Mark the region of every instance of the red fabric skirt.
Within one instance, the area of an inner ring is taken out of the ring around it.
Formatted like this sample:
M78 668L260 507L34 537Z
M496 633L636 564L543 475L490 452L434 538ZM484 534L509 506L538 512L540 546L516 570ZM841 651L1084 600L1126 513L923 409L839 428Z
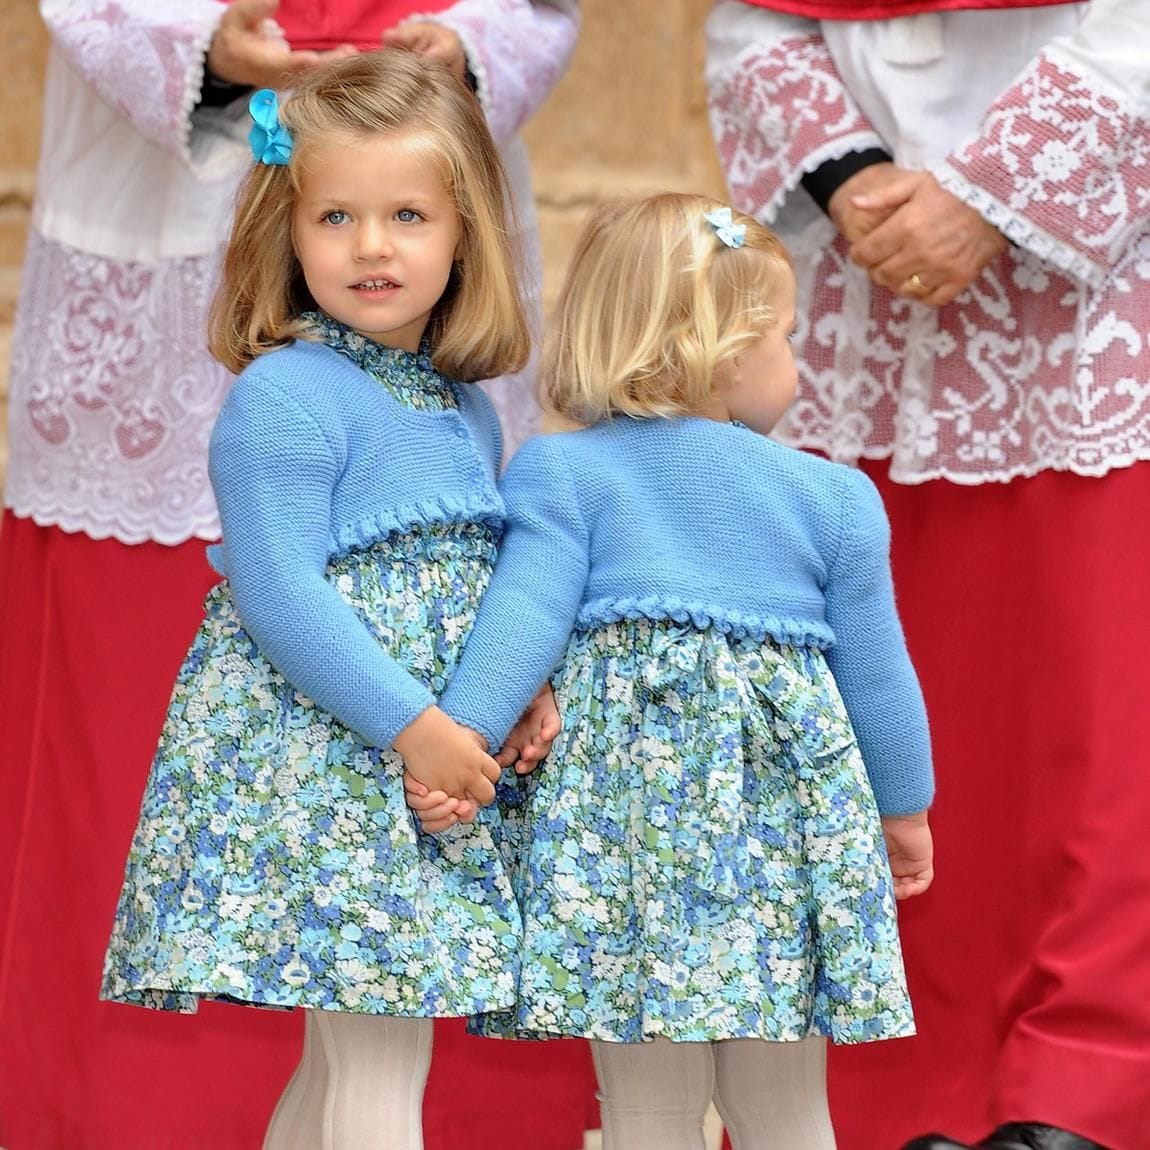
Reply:
M899 607L930 715L938 784L933 820L938 875L932 891L899 907L918 1037L831 1051L830 1091L840 1150L894 1150L913 1135L937 1129L973 1140L1004 1120L1040 1120L1078 1132L1113 1150L1146 1150L1150 1142L1150 652L1150 463L1094 479L1052 472L1006 484L960 487L941 481L913 487L890 484L879 465L867 467L883 493L892 522L894 571Z
M196 1016L176 1016L98 1001L102 962L146 779L176 672L202 616L201 599L215 580L200 543L126 546L36 525L8 514L0 531L0 1144L7 1150L259 1150L270 1114L302 1051L302 1015L206 1003ZM439 1023L425 1106L426 1150L579 1150L584 1129L595 1124L591 1060L584 1042L516 1043L469 1038L456 1020Z

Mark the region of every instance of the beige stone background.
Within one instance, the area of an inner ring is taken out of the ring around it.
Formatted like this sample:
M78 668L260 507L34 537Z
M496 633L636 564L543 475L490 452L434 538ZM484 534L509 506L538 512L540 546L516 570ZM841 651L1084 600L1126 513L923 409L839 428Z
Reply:
M667 189L721 193L722 184L708 130L702 78L702 25L712 0L585 0L581 38L570 69L526 133L532 157L544 245L546 302L554 297L571 244L587 210L599 200L623 192ZM0 0L0 418L6 427L6 401L11 327L39 148L40 93L47 39L41 24L36 0ZM0 445L0 486L7 449Z

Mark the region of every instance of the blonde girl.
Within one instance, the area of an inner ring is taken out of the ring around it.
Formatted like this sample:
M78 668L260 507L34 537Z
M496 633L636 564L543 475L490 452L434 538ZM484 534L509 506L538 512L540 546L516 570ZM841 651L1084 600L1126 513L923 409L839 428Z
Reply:
M491 802L500 767L434 703L457 660L494 562L503 508L496 489L501 437L491 405L471 381L519 369L530 350L505 237L505 179L477 101L446 69L399 50L342 61L303 81L281 108L269 90L252 97L254 166L240 197L211 324L211 349L237 376L213 434L209 465L224 532L213 559L223 577L177 679L131 851L104 972L105 999L190 1012L204 999L308 1009L305 1054L267 1133L270 1148L419 1148L421 1097L430 1059L431 1018L511 1006L521 918L498 858L495 807L440 839L420 837L403 801L402 770L472 806Z
M766 437L793 399L797 375L788 341L795 319L794 281L786 251L759 223L703 196L662 195L606 205L594 213L577 247L544 358L544 396L556 415L582 428L530 441L515 458L502 485L509 525L495 575L442 706L498 747L541 683L551 677L564 725L547 763L533 776L519 886L525 937L516 1010L486 1032L590 1037L600 1080L606 1146L615 1150L699 1150L705 1112L713 1097L737 1149L825 1150L834 1144L825 1099L825 1039L854 1044L913 1032L896 927L894 899L922 892L931 882L931 763L924 707L891 596L887 522L875 489L861 473L780 445ZM452 822L448 806L413 783L411 800L430 829Z

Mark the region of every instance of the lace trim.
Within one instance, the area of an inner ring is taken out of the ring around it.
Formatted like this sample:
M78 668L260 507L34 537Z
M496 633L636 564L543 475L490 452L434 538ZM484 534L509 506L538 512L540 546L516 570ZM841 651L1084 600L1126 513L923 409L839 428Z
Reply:
M985 189L975 186L946 165L935 165L930 169L943 187L976 211L1003 234L1009 240L1070 275L1095 287L1100 287L1105 278L1105 271L1056 237L1044 231L1034 222L1018 215Z
M751 638L759 642L769 638L785 645L827 649L834 645L833 631L827 626L811 622L730 610L695 600L653 596L641 598L600 599L584 604L577 617L576 626L585 630L625 620L647 619L652 621L667 620L705 630L712 628L736 638Z
M985 116L979 136L951 155L938 178L1010 237L1061 269L1099 288L1116 257L1141 228L1150 199L1150 121L1123 96L1112 92L1092 77L1077 74L1069 60L1059 62L1056 48L1046 51L1011 89L998 99Z
M822 38L814 34L802 37L787 37L765 49L755 44L739 55L718 82L711 85L708 103L712 129L732 198L744 210L768 222L774 221L786 197L799 186L802 177L829 160L840 158L850 152L885 145L863 117L838 76Z

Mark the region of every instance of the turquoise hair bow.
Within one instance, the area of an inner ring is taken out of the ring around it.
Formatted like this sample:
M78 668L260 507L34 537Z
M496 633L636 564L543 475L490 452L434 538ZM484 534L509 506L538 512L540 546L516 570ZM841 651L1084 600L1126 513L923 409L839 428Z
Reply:
M265 165L287 165L292 154L293 142L290 132L279 120L277 96L271 89L260 89L252 95L249 102L249 110L254 123L248 136L254 158Z
M746 233L746 225L734 223L731 207L724 206L713 210L704 214L704 219L714 227L718 239L729 248L736 249L740 248L744 245Z

